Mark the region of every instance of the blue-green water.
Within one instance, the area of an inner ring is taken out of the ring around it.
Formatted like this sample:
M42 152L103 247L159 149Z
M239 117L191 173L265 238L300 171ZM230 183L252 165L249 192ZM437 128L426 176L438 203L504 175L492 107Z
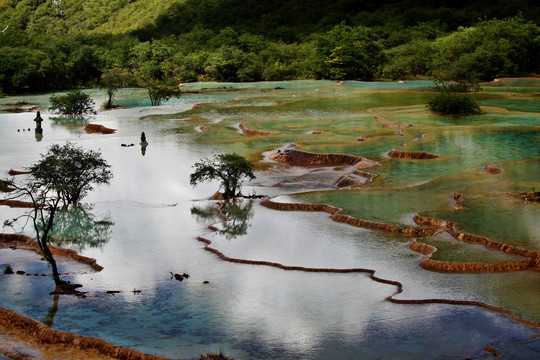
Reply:
M183 87L190 92L159 107L150 107L144 89L125 89L117 94L117 103L128 108L99 113L88 121L119 130L111 135L85 134L83 122L52 121L46 110L48 94L0 99L0 106L23 100L42 108L44 135L38 142L33 133L35 112L0 113L0 171L5 178L9 169L19 170L36 162L51 144L72 141L86 149L100 150L115 174L110 186L97 188L84 200L94 207L76 218L79 227L70 227L75 218L66 216L56 228L66 230L64 246L76 249L105 267L99 274L73 261L61 261L60 270L66 279L82 284L87 298L61 296L52 327L56 329L102 338L112 343L171 358L197 358L201 353L222 351L235 359L397 359L492 358L483 346L497 348L506 358L529 359L540 356L538 331L499 313L469 306L392 304L384 299L396 292L396 287L374 282L365 274L306 273L267 267L223 262L195 239L202 234L213 242L212 246L233 258L271 261L293 266L374 269L378 277L403 282L402 299L438 298L479 301L513 310L527 319L540 321L540 279L537 271L496 274L445 274L426 271L418 265L423 256L408 249L410 239L335 223L325 213L279 212L260 207L258 200L242 202L229 223L223 223L214 210L216 203L207 200L220 186L215 182L193 187L188 182L193 163L212 154L236 151L256 163L257 179L245 186L244 192L280 196L275 200L331 204L356 217L394 224L411 225L413 216L418 212L458 222L458 228L529 249L540 250L540 206L522 201L517 193L540 188L540 123L537 98L516 96L540 91L539 81L507 80L486 85L479 97L485 113L467 118L445 117L430 113L425 107L428 82L384 83L309 81L243 84L186 83ZM306 151L356 154L379 161L382 166L364 169L378 176L366 185L346 190L333 190L316 178L321 169L299 168L267 161L262 154L293 142ZM51 278L0 274L0 305L43 322L53 305ZM445 234L424 240L439 247L437 258L446 261L514 262L513 257L457 242ZM0 265L35 274L50 271L37 255L0 248ZM434 160L391 160L384 155L393 148L405 151L429 151L442 156ZM99 230L84 228L82 219L109 219L110 227ZM250 128L272 132L268 136L247 137L237 129L240 121ZM22 210L0 206L0 221L20 215ZM452 210L454 191L463 194L463 210ZM99 90L87 90L100 106L107 96ZM376 120L375 115L402 127L403 137L397 134L398 129ZM138 144L142 130L150 143L144 153ZM488 164L505 170L495 176L482 170ZM181 282L171 279L170 272L191 275ZM213 234L206 226L213 224L224 231ZM22 231L32 236L30 226ZM360 135L368 141L355 141Z

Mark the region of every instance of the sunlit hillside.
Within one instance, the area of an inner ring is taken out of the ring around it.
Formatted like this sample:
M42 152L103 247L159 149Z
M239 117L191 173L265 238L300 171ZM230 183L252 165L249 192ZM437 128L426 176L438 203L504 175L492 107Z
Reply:
M178 2L178 0L24 0L20 1L6 0L0 0L0 25L4 27L8 25L24 29L31 33L45 33L53 35L76 32L119 33L129 32L153 23L160 14L164 13L171 3Z

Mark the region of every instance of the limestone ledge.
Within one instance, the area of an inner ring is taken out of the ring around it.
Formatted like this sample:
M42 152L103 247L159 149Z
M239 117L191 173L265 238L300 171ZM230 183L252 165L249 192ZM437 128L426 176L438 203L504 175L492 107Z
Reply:
M377 162L357 155L339 154L320 154L288 148L283 151L279 150L270 157L272 160L298 166L342 166L347 165L355 167L357 169L377 166L381 165Z
M0 244L3 245L10 246L8 245L22 246L27 249L31 249L37 253L41 255L41 250L37 241L27 236L20 234L8 234L0 233ZM60 248L53 245L49 245L51 252L54 256L63 256L68 257L78 262L91 266L93 270L100 272L103 268L103 267L96 263L96 259L90 258L83 256L79 255L76 251L69 249Z
M503 169L501 168L495 167L488 165L484 167L484 171L485 171L491 174L495 175L499 174L503 172Z
M245 124L241 123L240 122L239 127L244 134L248 136L260 136L267 135L271 134L271 132L256 130L251 130L247 128Z
M34 206L35 205L31 202L27 202L18 200L0 200L0 205L3 205L8 206L14 208L33 208Z
M400 159L409 159L420 160L433 159L441 157L440 155L432 153L426 152L411 152L395 150L390 150L386 155L391 158Z
M357 218L346 215L338 214L342 209L330 205L320 204L287 203L278 203L267 199L262 201L261 205L275 210L294 211L314 211L325 212L331 214L331 219L336 222L345 223L356 227L360 227L394 234L400 234L406 236L417 237L428 236L432 236L442 232L442 230L432 229L424 229L405 227L401 227Z
M524 258L524 260L515 262L495 263L479 263L445 262L432 260L431 255L437 251L436 247L418 242L415 240L408 245L411 249L427 256L419 264L426 269L441 272L466 273L491 272L502 272L521 271L530 269L535 270L540 270L540 252L525 249L491 240L485 237L461 232L455 229L455 224L452 222L420 215L415 215L414 220L419 226L435 228L448 233L457 240L464 242L483 246L489 249L499 251L507 254Z
M460 241L482 245L490 249L525 258L524 261L499 263L479 263L445 262L432 260L431 256L437 249L433 246L421 243L414 240L408 245L411 249L427 256L419 263L425 269L439 272L458 273L501 272L521 271L529 269L540 270L540 252L520 248L491 240L484 237L457 231L453 222L417 215L413 219L422 228L403 227L356 218L348 215L338 214L342 209L329 205L323 204L279 203L266 199L261 202L262 206L275 210L292 211L302 211L325 212L331 214L330 218L334 221L368 229L410 237L420 237L433 236L446 231L456 239Z
M117 346L98 338L82 336L51 329L36 321L27 317L21 315L11 310L0 307L0 326L21 332L27 337L45 346L52 345L62 345L67 346L71 349L77 349L82 351L89 350L93 350L104 356L110 357L112 359L137 360L164 360L164 358Z
M8 173L10 174L8 175L14 176L19 175L30 174L30 172L28 171L20 171L12 169L10 169Z
M87 124L85 127L85 131L90 134L91 133L111 134L117 131L115 130L117 129L112 129L102 126L104 125L92 124Z
M468 306L475 306L484 308L511 316L514 319L529 326L540 327L540 323L522 318L516 313L510 310L477 301L456 300L444 299L395 299L397 295L403 292L403 286L400 282L382 278L375 275L375 270L363 268L346 268L342 269L330 268L316 268L297 266L288 266L283 264L261 260L254 260L234 258L229 257L220 251L211 247L212 241L200 236L196 239L206 244L204 250L208 251L218 256L221 260L233 263L252 265L275 267L287 271L296 271L326 273L366 273L375 282L391 285L396 287L396 291L385 299L390 302L398 304L444 304ZM320 211L332 213L341 209L328 205L298 204L292 204L300 206L292 206L293 210L312 211ZM218 231L216 227L210 226L209 229L213 231ZM429 245L422 244L427 248Z

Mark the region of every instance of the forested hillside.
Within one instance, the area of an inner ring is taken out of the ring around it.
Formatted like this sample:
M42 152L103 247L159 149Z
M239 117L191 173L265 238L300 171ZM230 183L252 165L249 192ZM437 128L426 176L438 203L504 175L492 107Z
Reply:
M499 76L512 76L538 73L540 69L540 4L530 0L504 1L499 0L487 1L368 0L364 1L344 0L331 1L315 0L83 0L0 0L0 91L4 93L65 89L83 86L98 86L104 77L112 72L116 74L120 85L143 86L156 82L175 83L193 81L249 81L312 78L373 80L378 79L406 79L431 76L440 71L451 72L453 77L472 77L487 81Z

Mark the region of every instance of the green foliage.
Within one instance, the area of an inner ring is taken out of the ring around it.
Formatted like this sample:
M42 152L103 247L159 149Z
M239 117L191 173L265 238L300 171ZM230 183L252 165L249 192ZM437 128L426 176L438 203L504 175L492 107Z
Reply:
M107 91L108 99L104 106L107 110L113 107L113 98L115 93L121 88L127 86L130 76L125 70L117 67L109 69L106 69L101 76L101 87Z
M450 115L472 115L480 112L479 106L472 98L469 94L462 94L450 92L445 93L439 93L434 96L429 103L428 106L430 110Z
M50 233L51 242L58 246L65 247L67 244L71 248L79 252L88 247L91 248L102 247L107 243L111 236L111 231L110 227L115 224L111 220L110 216L108 215L98 220L92 211L92 207L87 205L60 209L56 214L55 218L54 227Z
M525 21L520 15L516 17L499 20L485 20L470 28L462 28L448 36L438 39L435 44L440 54L440 65L445 66L451 64L460 69L461 77L472 74L481 80L490 81L497 77L534 73L540 70L540 59L538 55L540 51L540 28L533 23Z
M69 91L66 95L57 96L53 96L49 98L50 106L49 108L50 110L59 112L65 115L80 115L84 114L95 113L94 106L94 102L88 94L84 93L79 90Z
M195 171L190 176L190 183L194 186L201 182L212 180L219 180L224 190L223 193L224 198L227 199L240 195L243 179L254 179L253 169L255 165L240 155L233 153L231 154L221 154L217 155L212 159L205 159L194 164Z
M481 112L478 103L468 94L472 92L479 91L480 87L477 79L471 74L462 74L459 68L454 67L450 67L445 69L438 69L435 73L435 84L431 89L436 93L432 97L428 105L429 109L443 114L456 115L472 115Z
M129 75L128 86L144 86L149 82L175 83L193 81L244 81L310 79L338 79L349 80L398 79L434 76L437 69L454 66L460 73L454 78L463 78L467 73L484 81L503 76L521 76L540 72L540 33L538 13L540 6L531 0L476 2L419 2L411 0L373 1L354 2L349 0L326 1L320 0L263 2L256 0L97 0L49 1L33 0L7 1L0 1L0 93L31 92L99 86L110 69L121 69ZM114 90L110 87L109 98L107 105L111 107Z
M172 87L155 83L156 82L152 82L147 85L147 89L149 97L151 101L151 106L159 106L163 101L167 101L175 96L177 98L181 96L181 90L177 87Z
M364 27L352 27L342 24L334 26L336 27L316 38L315 42L319 56L319 61L324 61L319 68L321 72L320 77L335 79L355 79L370 80L374 78L378 66L383 60L382 48L378 42L375 33L371 29Z
M31 200L33 207L30 212L22 216L31 219L35 232L36 240L45 259L51 266L54 280L57 286L66 286L67 282L61 281L55 260L48 246L50 235L55 223L55 218L61 207L61 203L68 204L80 201L92 188L93 184L108 184L112 175L109 169L109 165L102 159L100 153L93 151L86 151L67 142L64 146L55 145L51 146L46 154L42 156L41 160L29 168L30 172L25 181L21 184L8 180L0 181L0 186L5 185L12 186L15 190L9 194L9 199L16 199L22 198ZM14 219L13 224L18 220Z
M31 166L29 170L35 183L39 186L50 187L54 188L64 204L76 204L92 190L94 185L108 184L113 175L110 169L110 165L101 157L101 153L93 150L85 150L69 142L62 146L55 144L51 146L39 162Z

